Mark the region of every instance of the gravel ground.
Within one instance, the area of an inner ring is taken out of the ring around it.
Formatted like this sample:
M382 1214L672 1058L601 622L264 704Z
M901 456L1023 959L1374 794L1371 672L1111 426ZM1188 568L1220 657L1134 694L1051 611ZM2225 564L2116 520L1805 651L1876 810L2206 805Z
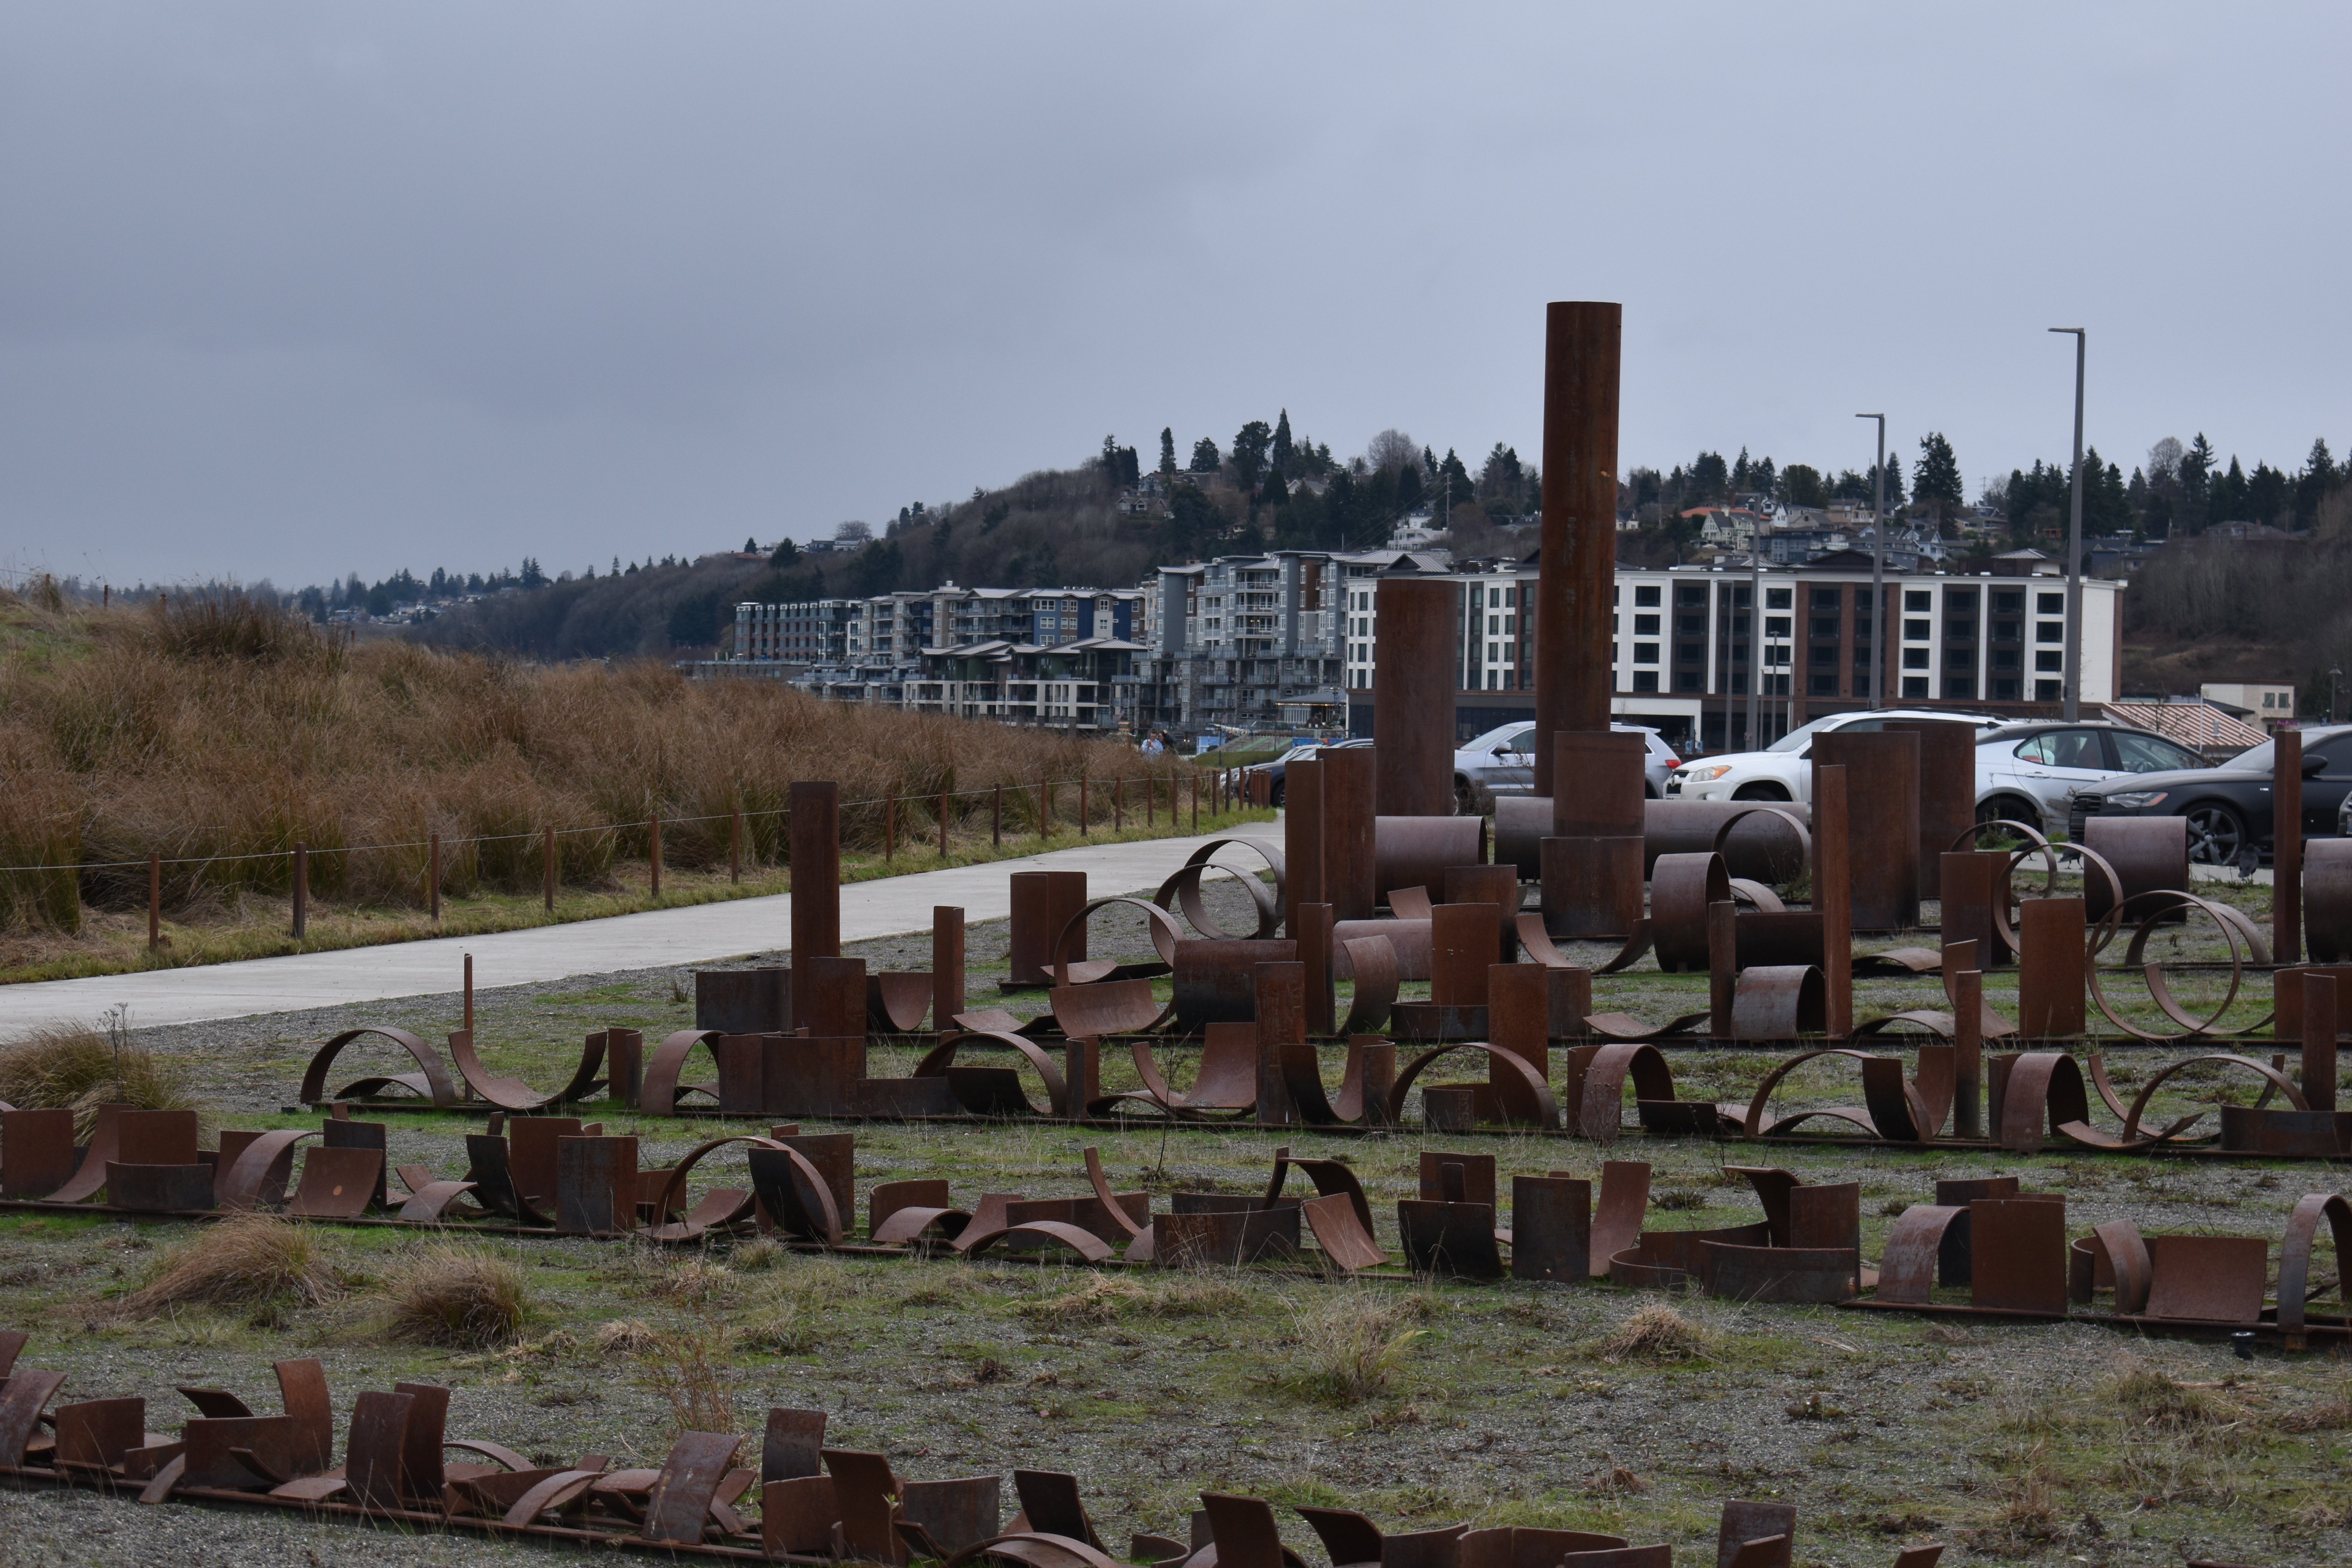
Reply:
M2277 1565L2352 1563L2342 1479L2352 1385L2333 1356L2263 1353L2249 1365L2212 1341L2140 1339L2092 1324L1979 1324L1818 1308L1755 1307L1594 1288L1350 1283L1256 1271L1105 1278L1067 1267L814 1258L749 1247L666 1257L640 1245L553 1239L482 1244L524 1267L534 1300L520 1345L473 1355L391 1342L386 1293L421 1242L387 1229L329 1233L345 1292L322 1305L201 1310L129 1325L112 1304L189 1233L171 1225L0 1215L0 1311L35 1334L26 1362L70 1373L66 1397L144 1394L153 1426L176 1422L174 1384L213 1382L270 1408L269 1358L318 1354L339 1400L405 1376L454 1387L453 1433L492 1437L551 1461L591 1449L657 1457L674 1423L675 1368L704 1353L741 1430L771 1402L826 1408L835 1444L883 1449L908 1479L1055 1468L1075 1470L1108 1542L1141 1528L1176 1534L1202 1488L1361 1507L1389 1530L1470 1519L1611 1530L1701 1559L1723 1496L1780 1497L1801 1505L1799 1563L1885 1564L1905 1542L1952 1541L1947 1560L2175 1563L2190 1555ZM1934 1177L2012 1173L2068 1198L2070 1234L2127 1213L2147 1229L2277 1235L2296 1194L2332 1184L2325 1170L2237 1162L1785 1146L1769 1154L1810 1181L1861 1180L1870 1258L1902 1205L1927 1197ZM526 1548L96 1497L1 1492L0 1562L310 1564L358 1555L403 1564L505 1562ZM1122 1189L1255 1191L1278 1140L1252 1131L858 1125L858 1183L945 1173L958 1191L1080 1192L1080 1150L1097 1144ZM197 1059L206 1089L240 1125L282 1124L310 1043L361 1022L395 1022L433 1038L458 1022L446 997L141 1032L142 1044ZM541 1083L564 1071L583 1033L615 1024L664 1032L689 1022L690 976L650 969L477 994L486 1055ZM1610 1152L1653 1162L1654 1226L1728 1226L1759 1217L1754 1197L1723 1165L1763 1157L1741 1144L1633 1138ZM1393 1199L1416 1192L1419 1131L1322 1142L1351 1161L1393 1246ZM1743 1100L1772 1053L1686 1049L1673 1054L1685 1097ZM1502 1169L1596 1175L1601 1151L1565 1141L1480 1136ZM463 1120L388 1114L396 1161L461 1169ZM1664 1017L1704 995L1703 975L1604 980L1599 1005ZM1696 1337L1659 1357L1612 1352L1610 1339L1638 1311L1671 1304ZM606 1115L608 1129L638 1132L648 1167L735 1127ZM1005 937L1002 921L969 932L972 1005L991 1005ZM1927 1005L1931 982L1869 982L1859 1010ZM927 967L928 936L853 948L877 967ZM1830 1069L1791 1084L1792 1104L1852 1099L1852 1078ZM1123 936L1105 916L1097 954L1141 953L1140 921ZM1325 1554L1287 1510L1286 1533L1313 1564ZM905 1048L883 1045L875 1070L904 1070Z

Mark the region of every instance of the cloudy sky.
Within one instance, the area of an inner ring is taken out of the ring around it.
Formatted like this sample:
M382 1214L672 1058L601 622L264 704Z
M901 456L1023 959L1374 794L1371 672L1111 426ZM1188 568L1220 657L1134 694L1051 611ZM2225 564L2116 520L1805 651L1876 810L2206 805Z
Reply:
M2091 328L2090 439L2128 469L2158 437L2207 432L2223 453L2296 466L2316 435L2352 447L2352 317L2345 310L2352 7L2117 5L1377 5L275 4L5 0L0 23L0 563L126 581L493 569L534 555L548 570L817 533L1084 458L1111 431L1151 455L1163 425L1189 445L1277 411L1344 456L1390 425L1473 461L1497 439L1539 451L1543 302L1608 298L1626 307L1622 463L1667 465L1706 447L1842 468L1871 455L1854 410L1885 408L1900 451L1943 429L1970 480L2066 450L2073 356L2048 325Z

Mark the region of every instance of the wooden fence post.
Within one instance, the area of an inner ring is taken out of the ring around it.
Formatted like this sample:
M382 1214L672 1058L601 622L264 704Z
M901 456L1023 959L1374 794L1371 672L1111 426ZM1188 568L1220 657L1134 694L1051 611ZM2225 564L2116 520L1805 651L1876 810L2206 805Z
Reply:
M1124 775L1114 781L1114 833L1123 831L1123 808Z
M428 904L430 919L437 924L441 916L441 900L443 868L440 836L436 832L429 835L427 876L428 879Z
M661 817L656 814L651 817L649 838L649 897L658 899L660 892L662 853Z
M885 806L885 858L887 862L895 858L895 793L886 793Z
M937 816L939 856L943 859L949 857L949 817L950 795L944 787L939 792Z
M148 922L148 944L151 950L159 949L162 944L160 923L161 874L159 853L151 851L149 858Z
M730 810L730 882L740 884L741 878L741 858L743 815L739 805Z
M543 899L546 910L551 913L555 907L557 871L554 832L551 826L543 828Z
M1079 826L1082 838L1089 836L1089 803L1087 780L1083 774L1079 780Z
M293 849L292 934L298 941L305 936L307 925L308 881L308 866L307 847L303 840L296 840Z
M1000 784L994 787L992 801L992 847L1002 847L1003 787Z

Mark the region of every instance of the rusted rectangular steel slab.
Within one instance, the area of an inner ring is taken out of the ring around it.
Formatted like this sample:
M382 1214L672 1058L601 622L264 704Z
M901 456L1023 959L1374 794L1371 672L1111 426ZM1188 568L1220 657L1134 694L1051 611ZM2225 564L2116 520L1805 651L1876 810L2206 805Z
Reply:
M1322 900L1333 905L1335 921L1370 920L1377 912L1376 794L1377 790L1376 748L1352 747L1329 751L1318 756L1322 776Z
M1563 731L1553 736L1554 779L1552 837L1643 837L1646 832L1644 769L1646 763L1646 739L1638 732L1604 730Z
M2301 1088L2309 1110L2332 1111L2336 1109L2337 1089L2338 993L2336 981L2330 975L2306 971L2303 978L2303 1017L2301 1023Z
M1087 879L1084 871L1022 871L1010 875L1011 910L1008 952L1008 986L1034 986L1053 984L1054 944L1063 929L1088 901ZM1068 955L1073 961L1087 956L1084 929L1073 935Z
M1432 950L1431 1000L1438 1005L1470 1006L1487 1004L1487 973L1496 962L1495 912L1492 904L1442 904L1432 909Z
M1373 695L1378 813L1386 816L1437 816L1453 813L1453 756L1461 585L1446 579L1383 575L1377 580Z
M1547 306L1541 517L1534 660L1537 727L1534 795L1555 795L1553 737L1561 731L1606 731L1614 686L1612 621L1617 542L1619 383L1622 308L1615 302L1555 301Z
M1202 939L1179 942L1173 969L1172 994L1178 1028L1183 1034L1196 1034L1213 1022L1250 1023L1255 1016L1255 967L1258 963L1297 962L1297 942L1287 939Z
M1253 966L1255 1020L1255 1069L1257 1121L1267 1125L1287 1125L1298 1120L1282 1068L1286 1049L1303 1045L1307 1037L1305 1021L1305 965L1296 962L1262 962Z
M1586 967L1544 967L1548 999L1548 1036L1554 1040L1584 1038L1590 1032L1585 1021L1593 1013L1591 971Z
M1840 764L1847 768L1846 840L1853 930L1888 932L1918 924L1920 736L1898 731L1858 732L1844 731L1819 734L1812 745L1817 845L1827 830L1820 817L1822 769Z
M2280 1040L2299 1039L2302 1032L2303 977L2307 974L2323 974L2336 980L2340 995L2345 994L2344 987L2352 986L2352 964L2314 964L2279 967L2273 973L2274 1037ZM2339 1039L2346 1022L2338 1011Z
M1853 920L1850 841L1848 833L1850 770L1843 764L1816 763L1813 769L1812 899L1814 910L1822 919L1826 1036L1832 1038L1849 1038L1853 1030L1852 947Z
M1514 1175L1512 1183L1512 1278L1580 1284L1589 1281L1591 1272L1591 1182L1559 1175L1542 1176Z
M633 1136L564 1137L557 1142L555 1208L558 1230L570 1234L616 1235L635 1228L637 1187L636 1139Z
M1521 895L1516 867L1507 864L1449 867L1444 871L1443 901L1448 905L1489 904L1496 910L1496 943L1489 962L1511 963L1518 956L1516 923Z
M2084 900L2078 897L2027 900L2021 904L2020 923L2019 1030L2028 1039L2070 1038L2080 1036L2085 1027L2086 991L2084 973L2086 931Z
M840 849L839 786L835 782L793 782L789 791L789 850L792 887L790 915L791 952L796 963L808 958L840 954Z
M1978 1200L1969 1204L1972 1290L1971 1304L1981 1308L2066 1315L2068 1300L2064 1201L2053 1194Z
M1940 942L1945 949L1962 942L1975 942L1979 969L1996 967L2008 963L2008 951L1996 933L1993 910L2003 883L2006 857L1996 852L1962 850L1939 855Z
M1556 939L1613 939L1627 936L1643 915L1644 888L1641 879L1641 838L1549 837L1538 846L1542 867L1542 908L1546 931Z
M953 1018L966 1008L966 961L965 914L961 906L935 906L933 910L932 947L932 1021L934 1029L943 1034L953 1028Z
M1549 1081L1550 987L1548 970L1530 964L1497 963L1490 966L1487 977L1487 1042L1526 1062L1540 1079ZM1488 1086L1506 1120L1523 1124L1536 1124L1541 1112L1523 1079L1504 1063L1490 1060Z
M1305 970L1305 1026L1308 1037L1328 1037L1337 1032L1336 990L1333 968L1333 913L1330 904L1312 901L1294 904L1290 929L1298 945L1299 960Z
M11 1199L45 1199L64 1186L75 1173L77 1156L74 1134L74 1113L69 1108L0 1111L0 1195Z
M1978 731L1970 723L1947 721L1888 721L1886 731L1916 733L1920 739L1918 782L1918 894L1923 900L1941 897L1941 856L1974 824L1976 805L1976 757Z
M867 1019L866 960L832 956L796 960L793 991L797 1021L795 1026L822 1037L866 1036Z
M2288 728L2273 731L2273 953L2277 963L2296 964L2302 957L2303 752L2301 731Z
M695 1027L698 1030L716 1030L725 1034L752 1035L790 1030L792 1010L791 969L780 966L764 966L744 969L696 971Z
M1284 854L1286 864L1285 934L1299 935L1297 910L1301 904L1327 903L1323 884L1324 852L1323 833L1323 763L1316 757L1296 759L1286 764L1285 779Z
M1500 1279L1504 1272L1494 1231L1495 1213L1492 1205L1463 1202L1438 1202L1398 1199L1399 1229L1409 1266L1413 1273L1475 1280Z

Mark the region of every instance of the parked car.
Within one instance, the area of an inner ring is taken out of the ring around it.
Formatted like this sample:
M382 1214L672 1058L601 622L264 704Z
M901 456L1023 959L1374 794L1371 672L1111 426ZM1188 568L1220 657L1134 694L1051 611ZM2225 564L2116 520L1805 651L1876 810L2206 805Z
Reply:
M2071 797L2079 790L2122 776L2200 769L2207 764L2199 753L2166 738L2131 725L2110 721L2031 721L2003 725L1979 740L1977 773L1977 817L1979 822L2004 819L2027 822L2049 833L2070 826Z
M1312 757L1321 751L1371 745L1370 740L1349 739L1337 742L1313 742L1297 743L1280 756L1267 762L1253 764L1241 771L1246 775L1265 775L1270 779L1270 802L1277 807L1283 805L1285 795L1284 785L1287 765L1291 761Z
M1763 750L1723 754L1697 759L1676 769L1666 785L1666 795L1676 798L1810 802L1811 742L1817 735L1832 732L1877 731L1892 721L1960 721L1988 731L2001 727L2003 721L1989 716L1943 711L1885 710L1831 714L1797 728Z
M1497 727L1468 742L1455 751L1454 763L1456 815L1488 815L1496 795L1523 795L1533 792L1535 724L1517 721ZM1655 729L1612 722L1613 731L1637 732L1645 737L1645 797L1663 798L1672 771L1680 765L1678 757Z
M2179 816L2187 818L2191 861L2215 865L2240 863L2250 847L2257 858L2268 858L2275 829L2270 793L2276 742L2265 742L2220 765L2138 774L2076 791L2069 815L2070 834L2079 838L2094 816ZM2302 834L2305 837L2330 837L2341 832L2346 803L2352 795L2352 724L2303 730Z

